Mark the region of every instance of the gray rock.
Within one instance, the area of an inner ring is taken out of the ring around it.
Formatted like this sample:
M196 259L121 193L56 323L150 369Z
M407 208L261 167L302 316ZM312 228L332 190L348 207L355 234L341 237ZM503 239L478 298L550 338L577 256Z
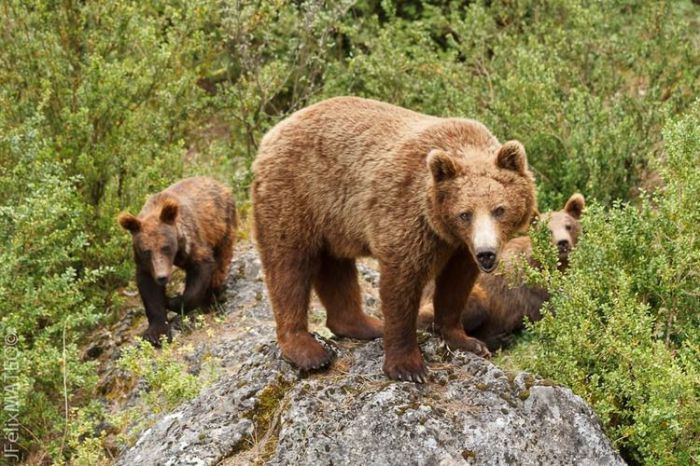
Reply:
M225 375L193 400L157 421L116 462L120 465L230 465L253 464L292 465L451 465L455 464L618 465L624 464L605 436L593 411L567 388L554 386L528 374L508 374L489 362L474 355L450 352L434 335L420 334L421 348L431 371L429 382L423 385L389 381L382 373L382 341L323 340L338 353L331 370L303 374L282 360L273 339L274 324L262 282L259 260L250 246L241 245L234 259L225 308L229 338L209 341L201 352L219 356ZM376 278L368 267L361 267L364 276L369 278L362 287L377 287ZM373 297L377 289L364 289Z

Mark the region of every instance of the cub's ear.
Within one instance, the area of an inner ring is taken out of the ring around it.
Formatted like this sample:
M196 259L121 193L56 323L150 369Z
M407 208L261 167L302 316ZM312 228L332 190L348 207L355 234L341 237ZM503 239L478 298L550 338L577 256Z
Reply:
M163 202L162 209L160 215L160 220L165 223L170 224L174 224L176 218L178 214L178 204L175 200L170 198L166 198Z
M127 212L123 212L119 214L117 219L118 223L125 229L129 231L133 234L140 232L141 224L138 218Z
M499 168L515 171L521 174L525 174L527 167L527 159L525 149L523 145L519 141L511 140L503 144L499 150L496 159L496 166Z
M574 193L569 199L566 203L564 209L566 213L567 213L576 219L579 219L585 207L585 200L582 194L578 193Z
M458 167L454 159L447 153L438 149L434 149L429 152L427 159L427 164L431 172L435 182L442 182L454 178L458 172Z

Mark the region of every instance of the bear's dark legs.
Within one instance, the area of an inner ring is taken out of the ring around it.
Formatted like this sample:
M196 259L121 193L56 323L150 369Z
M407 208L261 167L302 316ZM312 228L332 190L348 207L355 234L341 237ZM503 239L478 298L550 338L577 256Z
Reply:
M149 325L143 337L155 346L160 346L160 338L165 335L170 342L171 337L170 330L167 320L167 299L165 293L165 287L157 284L150 274L146 271L138 269L136 277L137 286L146 312Z
M467 336L461 322L461 314L464 308L468 297L478 276L478 267L468 251L462 249L455 252L436 279L436 287L433 302L435 317L435 326L449 347L453 349L458 349L472 352L483 357L488 357L490 354L485 344L477 339Z
M312 280L318 269L318 261L315 255L306 251L301 247L290 247L278 248L271 254L260 244L261 255L267 287L275 316L278 343L284 357L304 370L316 369L327 366L331 362L332 356L308 331L308 311Z
M336 258L324 253L320 261L320 267L314 278L314 287L327 313L327 326L336 336L354 338L366 340L382 337L382 322L378 319L367 315L362 311L361 290L358 281L357 271L354 260Z
M211 286L212 276L215 266L214 262L206 262L202 261L187 269L186 272L185 289L183 295L173 298L168 301L168 307L175 312L183 312L187 313L197 308L208 304L209 299L211 292Z
M421 382L425 382L426 370L422 355L417 343L416 328L417 315L424 283L424 274L414 272L400 267L381 264L380 281L380 295L384 317L384 346L385 358L383 368L386 375L392 379Z
M220 243L216 248L215 252L216 262L216 266L211 281L211 289L213 294L217 295L223 291L234 250L235 238L235 231L232 227L224 237Z

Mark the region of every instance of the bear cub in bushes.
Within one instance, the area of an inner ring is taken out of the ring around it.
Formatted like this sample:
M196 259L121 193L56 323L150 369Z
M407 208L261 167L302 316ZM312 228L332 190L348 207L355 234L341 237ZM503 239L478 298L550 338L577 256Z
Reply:
M233 197L227 188L215 180L205 177L191 177L183 180L154 195L150 196L137 216L124 212L119 215L118 223L132 234L137 286L146 311L149 325L144 335L146 339L158 347L161 336L171 337L167 314L168 310L188 312L195 308L211 304L214 297L222 291L232 257L237 225L236 209ZM168 299L166 295L166 287L174 265L186 271L186 281L183 295Z
M469 296L461 317L462 323L466 332L484 341L492 351L506 346L512 342L513 333L524 328L524 318L534 321L541 319L540 311L543 303L549 299L548 290L519 283L515 275L518 261L523 258L533 267L539 266L532 257L532 244L529 237L524 236L510 240L504 248L502 258L503 270L479 277ZM577 193L571 196L562 210L542 214L539 219L550 231L552 243L557 247L559 268L563 272L568 266L569 253L577 244L581 231L580 220L585 204L584 196ZM429 327L433 320L431 298L435 287L427 285L419 317L419 327Z
M335 335L369 340L384 335L384 371L390 378L423 382L427 371L417 342L416 323L423 286L436 276L436 322L448 346L486 356L490 353L482 342L466 335L459 319L469 291L480 271L489 272L495 269L505 241L528 225L536 208L535 187L522 144L514 140L501 145L485 126L474 120L429 116L377 101L352 97L339 97L320 102L295 113L271 129L263 138L253 168L252 195L255 233L277 326L277 340L284 357L303 369L316 369L330 364L332 356L309 332L307 314L312 286L326 309L328 327ZM363 313L355 258L373 255L379 262L383 322Z

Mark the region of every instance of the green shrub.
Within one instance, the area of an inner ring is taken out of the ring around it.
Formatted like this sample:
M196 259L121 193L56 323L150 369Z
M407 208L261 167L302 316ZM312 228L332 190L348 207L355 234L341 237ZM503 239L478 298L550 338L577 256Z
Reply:
M610 211L598 205L589 206L583 221L584 235L572 256L570 270L564 275L549 271L547 277L552 297L544 319L531 327L531 336L508 359L567 385L589 402L600 416L611 439L629 461L640 464L692 464L699 460L700 416L700 315L696 312L700 287L700 164L700 105L698 101L691 113L668 125L664 132L665 161L656 164L665 186L654 195L644 196L638 207L617 202Z

